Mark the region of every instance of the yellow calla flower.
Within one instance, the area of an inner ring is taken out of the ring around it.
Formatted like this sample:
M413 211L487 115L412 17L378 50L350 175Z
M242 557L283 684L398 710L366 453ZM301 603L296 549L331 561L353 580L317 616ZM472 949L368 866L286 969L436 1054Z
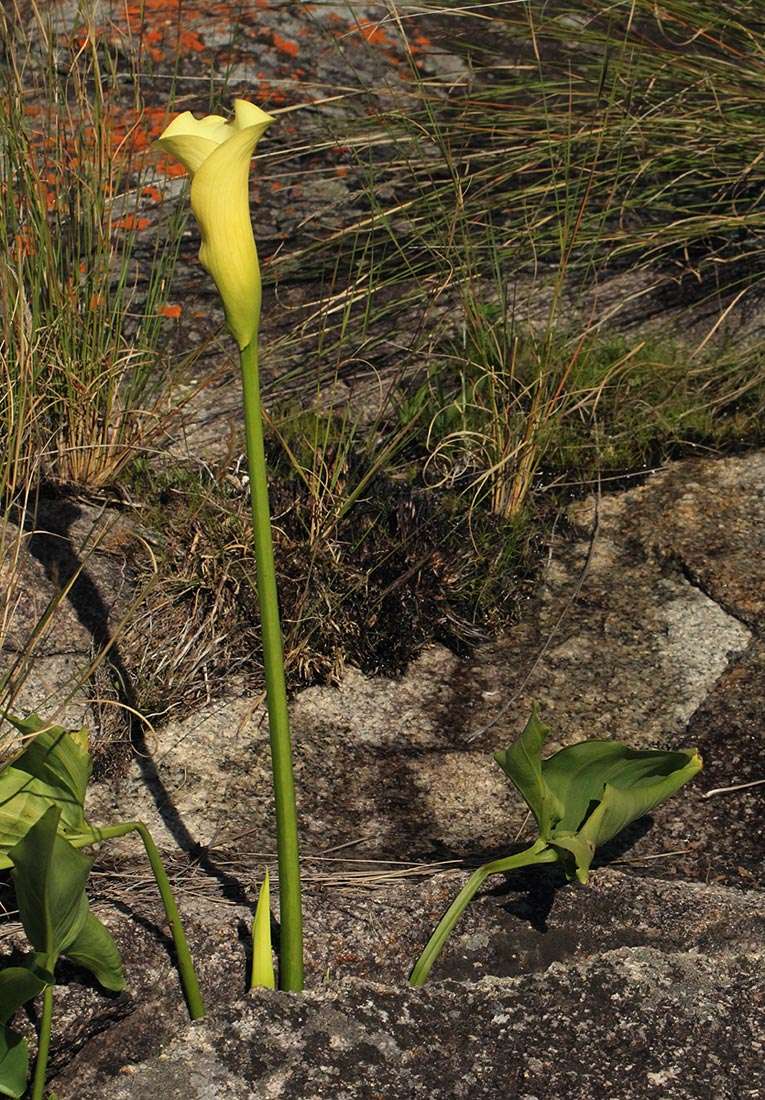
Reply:
M246 347L257 337L261 302L261 281L257 254L249 212L249 176L250 162L257 143L274 118L253 104L237 98L234 119L228 123L222 116L212 115L199 120L189 112L182 113L170 123L158 140L160 146L185 165L192 178L190 197L192 209L200 227L202 238L199 260L214 280L222 299L229 327L241 350Z

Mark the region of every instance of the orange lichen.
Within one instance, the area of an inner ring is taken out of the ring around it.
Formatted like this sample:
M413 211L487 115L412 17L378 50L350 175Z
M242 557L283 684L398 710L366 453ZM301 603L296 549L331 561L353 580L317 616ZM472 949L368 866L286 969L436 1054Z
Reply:
M258 82L258 87L257 98L260 103L267 106L276 106L283 105L287 102L287 98L284 93L273 88L263 71L256 72L256 78Z
M164 50L160 47L164 37L163 31L157 28L146 30L141 39L144 48L149 54L154 61L161 61L164 57Z
M182 311L182 306L178 304L172 304L168 303L159 309L159 314L165 318L174 319L180 318Z
M47 188L44 183L40 182L38 186L41 198L48 212L52 211L56 208L57 202L57 196L56 192Z
M373 45L389 47L393 45L393 42L387 33L377 25L370 23L361 23L355 30L363 36L367 42Z
M130 231L147 229L151 224L150 219L132 214L128 214L114 220L112 224L113 228L120 229L124 229Z
M183 165L172 159L168 156L161 156L156 163L157 170L161 172L165 175L171 178L180 178L186 176L187 172Z
M179 38L179 48L186 50L190 50L197 53L204 51L205 45L201 38L195 31L188 30L180 33Z
M299 50L297 43L285 38L276 32L273 32L272 40L275 48L280 52L294 58L297 57Z
M162 192L155 186L149 185L143 187L141 191L142 196L152 201L153 203L158 204L162 201Z
M166 107L146 107L141 111L127 110L113 116L110 132L110 139L116 156L121 157L148 152L167 124L169 117Z
M14 248L17 258L30 257L36 255L36 244L34 236L30 228L24 228L17 233L14 239Z

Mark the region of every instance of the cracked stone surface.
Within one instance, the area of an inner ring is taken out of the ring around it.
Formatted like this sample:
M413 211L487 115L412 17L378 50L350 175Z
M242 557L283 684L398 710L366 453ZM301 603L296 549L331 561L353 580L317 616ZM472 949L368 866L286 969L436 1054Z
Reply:
M265 737L258 703L240 692L160 731L152 761L142 763L162 809L148 796L138 768L121 783L95 783L91 802L96 820L140 814L150 820L181 882L181 904L209 1009L209 1020L189 1027L163 921L134 848L127 839L104 850L101 866L118 870L96 903L125 955L128 989L110 999L65 970L59 991L51 1084L60 1100L147 1100L154 1096L307 1098L513 1095L540 1100L728 1097L759 1100L765 1087L762 1076L765 905L760 787L707 801L704 790L763 776L763 648L756 554L736 555L739 538L755 546L763 480L763 456L676 464L631 491L603 499L589 571L583 578L595 502L577 502L553 551L544 586L515 631L466 662L436 647L426 650L402 680L371 680L352 670L340 688L303 691L293 703L304 832L308 995L244 994L251 916L262 866L273 844ZM424 991L408 990L404 979L437 920L466 878L456 869L361 892L326 876L378 865L313 859L334 844L356 839L351 858L394 857L407 861L446 851L473 858L514 848L525 814L487 754L515 733L532 698L542 699L558 745L595 733L643 744L698 744L707 769L686 792L628 830L605 850L587 888L565 884L554 867L493 880L464 915ZM173 855L172 838L196 856L190 864ZM686 532L672 508L678 497L693 529ZM708 563L702 539L716 540Z
M130 602L134 588L125 566L124 548L134 537L134 528L128 516L71 500L43 498L39 501L34 530L20 532L8 523L0 572L0 585L6 586L10 596L10 612L4 622L0 652L0 674L6 674L23 655L30 639L53 602L57 605L48 628L41 631L34 644L32 662L12 705L19 714L38 709L49 719L76 726L93 720L85 694L78 685L94 655L103 646ZM2 742L4 750L13 739L3 731Z
M644 1098L760 1097L762 1085L761 1038L753 1003L763 995L761 959L738 958L719 965L687 953L668 958L648 949L621 949L579 966L552 965L546 973L503 982L488 978L468 989L445 985L423 994L356 980L345 981L331 993L295 998L264 993L231 1004L209 1023L186 1028L173 1043L130 1076L113 1082L101 1092L87 1089L78 1094L85 1100L129 1100L161 1094L169 1100L248 1100L253 1097L308 1098L318 1097L357 1098L499 1097Z
M722 516L724 507L737 513L738 538L755 540L765 471L762 455L722 462L684 463L666 469L632 491L604 498L589 569L579 584L589 548L593 501L572 505L568 533L556 542L540 593L514 631L465 661L439 647L428 648L400 680L370 679L351 669L340 687L314 687L299 694L291 705L305 844L314 849L364 838L356 854L401 859L494 852L522 833L526 811L490 757L516 735L535 700L552 729L551 750L587 737L616 738L638 747L701 745L713 783L704 774L684 797L656 811L656 828L638 844L638 853L687 850L666 863L688 875L737 882L743 865L750 883L762 882L760 835L750 829L760 796L756 789L736 799L737 814L700 798L704 790L762 770L762 724L757 719L759 649L757 596L734 603L734 593L755 591L762 560L738 555L734 570L714 528L715 561L702 588L690 582L682 554L686 539L701 561L705 528L695 518L698 512ZM152 791L146 787L147 763L138 761L121 785L93 789L95 818L143 816L165 843L194 841L223 849L237 836L237 854L273 849L267 739L260 701L233 692L230 696L168 725L159 734ZM694 530L686 532L673 508L673 499L687 500L690 482L697 486L695 510L681 510ZM735 715L722 729L711 716L725 709L731 692L736 693ZM751 728L743 740L739 729L746 720ZM717 599L724 585L728 610ZM751 691L749 719L742 707Z
M604 498L588 571L594 501L573 504L538 595L511 634L465 661L432 646L399 681L367 679L353 669L339 688L310 688L293 701L307 877L306 913L309 992L303 999L275 994L242 995L252 909L263 864L273 847L267 748L260 703L240 691L158 731L152 756L138 760L128 777L92 785L93 819L145 816L173 863L210 1013L208 1022L188 1027L161 916L130 841L110 846L100 866L119 872L96 902L127 959L128 990L109 999L65 969L57 996L58 1029L51 1070L58 1100L147 1100L160 1090L170 1098L437 1096L566 1098L761 1097L762 1011L765 996L762 789L754 788L707 800L705 790L764 776L761 557L738 546L758 547L765 469L762 454L744 458L675 464L631 491ZM523 835L524 810L489 757L517 731L533 698L541 700L557 746L591 735L621 738L635 745L699 745L707 770L687 791L623 833L600 860L629 870L597 869L588 888L567 887L552 871L529 872L492 883L467 912L425 991L408 991L404 979L435 922L464 880L464 872L441 873L360 894L325 874L377 868L370 858L417 860L432 854L476 858L512 848ZM119 531L94 562L91 582L120 600ZM30 561L31 579L53 586L61 569L52 558ZM347 840L360 864L326 863L326 849ZM86 644L83 607L71 622L72 651ZM184 864L175 843L195 857Z
M372 1080L384 1096L432 1095L451 1096L458 1065L474 1067L467 1095L507 1095L507 1073L529 1082L529 1095L587 1097L598 1082L614 1098L664 1096L648 1076L685 1070L688 1097L705 1072L713 1088L728 1073L731 1091L710 1092L708 1096L739 1096L739 1082L756 1091L763 1035L758 1023L765 972L762 947L765 924L765 894L705 885L642 879L611 868L594 871L589 887L568 886L553 872L501 878L470 907L424 990L408 991L404 978L436 918L466 878L461 872L362 893L309 889L306 901L307 995L243 994L250 909L226 901L196 874L182 906L209 1013L209 1022L188 1026L163 924L150 892L128 889L96 909L115 934L125 958L128 989L117 997L105 997L70 973L57 993L51 1084L60 1100L108 1097L150 1100L158 1087L169 1096L362 1097ZM600 1052L592 1079L574 1053L578 1044ZM688 1061L689 1042L697 1044L692 1067Z

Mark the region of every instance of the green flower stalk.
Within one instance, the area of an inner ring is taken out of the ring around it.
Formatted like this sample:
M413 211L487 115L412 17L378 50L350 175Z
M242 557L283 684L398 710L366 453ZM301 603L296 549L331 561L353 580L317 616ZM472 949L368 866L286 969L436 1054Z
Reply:
M159 145L183 163L191 175L190 203L201 230L200 262L214 280L222 298L228 326L239 346L259 601L260 606L276 812L281 931L280 988L295 991L303 988L302 924L297 820L282 644L264 449L257 346L261 301L261 278L249 210L249 176L251 159L258 141L274 119L251 103L237 99L233 121L214 115L198 120L188 112L176 117L159 138Z

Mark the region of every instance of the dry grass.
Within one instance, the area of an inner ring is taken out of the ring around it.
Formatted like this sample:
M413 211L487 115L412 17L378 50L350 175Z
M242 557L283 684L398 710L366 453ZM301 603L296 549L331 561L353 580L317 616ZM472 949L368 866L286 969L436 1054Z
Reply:
M113 484L136 454L162 439L173 413L172 382L178 368L161 349L167 337L167 295L184 219L178 212L154 238L147 255L143 234L155 222L154 209L164 196L156 177L113 117L114 96L125 81L134 84L133 131L140 132L142 114L139 70L122 71L93 33L64 48L43 13L26 24L11 12L0 16L0 53L4 58L0 104L0 175L3 181L0 241L5 259L0 268L0 298L5 304L0 352L6 384L12 389L27 378L36 413L28 419L37 457L37 475L58 483L96 488Z
M363 86L363 63L348 79L355 89L323 88L358 105L341 117L314 107L315 139L302 150L276 149L262 169L277 180L337 141L345 147L353 206L365 212L330 232L313 219L310 241L280 248L265 271L279 292L305 286L264 357L280 369L268 388L282 593L292 683L338 678L347 659L371 671L398 671L428 638L464 649L511 619L530 572L536 540L562 496L600 476L619 477L697 447L717 450L761 440L765 372L759 346L725 345L723 332L739 307L757 296L762 166L756 154L763 27L752 4L709 7L668 0L660 20L648 0L617 10L596 0L570 0L541 9L525 3L455 11L389 6L380 27L410 69L394 103L384 89ZM231 466L163 468L161 452L170 420L190 395L173 392L176 375L188 381L194 356L175 356L171 283L185 209L175 179L156 176L144 153L166 117L144 94L145 41L126 38L121 53L86 22L79 41L54 41L42 13L32 34L15 10L0 19L4 90L0 110L3 192L0 202L1 410L3 508L9 522L30 506L40 481L133 495L160 577L123 639L139 707L157 720L217 691L225 677L246 669L256 677L259 648L245 494ZM691 346L636 327L640 301L674 309L683 295L710 318ZM424 70L420 31L458 51L468 65L451 83ZM0 626L13 614L14 565L22 549L20 526L9 523L0 533L7 580ZM633 272L620 299L596 309L591 291L607 277ZM344 408L313 400L339 378L346 386ZM615 338L605 323L629 316L631 326ZM102 669L97 694L121 691L116 685Z

